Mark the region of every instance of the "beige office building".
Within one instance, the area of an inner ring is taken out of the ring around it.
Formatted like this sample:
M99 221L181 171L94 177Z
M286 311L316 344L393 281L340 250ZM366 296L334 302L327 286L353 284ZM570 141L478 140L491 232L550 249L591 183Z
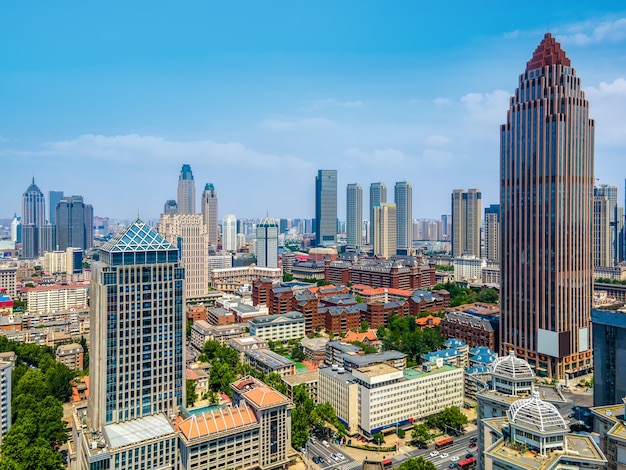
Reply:
M390 203L379 203L374 206L373 211L374 218L373 221L373 241L374 255L381 256L387 259L397 254L397 221L396 204Z
M473 255L477 257L481 257L481 233L482 211L482 193L477 189L469 189L467 192L461 189L455 189L452 194L452 248L453 256L457 257L464 254Z

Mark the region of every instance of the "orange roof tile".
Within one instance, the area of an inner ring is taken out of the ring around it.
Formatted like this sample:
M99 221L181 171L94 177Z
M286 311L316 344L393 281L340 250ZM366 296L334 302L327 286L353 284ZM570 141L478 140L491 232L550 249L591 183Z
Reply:
M370 341L377 341L377 337L375 331L370 331L363 333L356 333L351 331L347 333L347 334L342 340L342 342L352 342L357 341L362 342L366 339Z
M203 414L199 416L194 415L178 423L177 427L185 436L189 440L206 436L216 433L248 425L257 423L258 421L255 414L246 406L240 407L228 407L228 408Z
M276 391L269 387L265 386L261 386L253 389L246 393L245 392L245 397L257 406L262 407L281 404L282 403L287 403L288 401L285 397Z

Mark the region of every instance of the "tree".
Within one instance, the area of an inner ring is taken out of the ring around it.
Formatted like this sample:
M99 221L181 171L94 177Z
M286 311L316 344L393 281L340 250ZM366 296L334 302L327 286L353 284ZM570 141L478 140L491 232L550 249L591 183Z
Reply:
M293 274L289 273L285 271L283 273L283 282L289 282L293 281L294 277Z
M437 467L429 460L427 460L422 457L418 457L416 458L410 458L406 460L401 464L397 468L397 470L436 470Z
M194 380L186 379L186 407L193 407L198 398L198 394L197 394Z
M292 349L290 355L293 361L298 362L300 362L304 360L306 356L305 356L304 352L300 349L298 345L295 345Z
M411 436L413 440L421 443L425 443L431 439L431 435L430 430L426 424L422 423L414 425Z
M468 423L468 418L461 412L459 408L455 406L451 406L434 415L429 416L426 420L427 425L433 428L438 428L443 431L447 431L450 428L458 429Z
M404 438L406 434L405 430L401 428L400 427L397 431L397 434L399 438Z
M358 303L363 303L363 299L360 295L356 295L355 297L355 301Z
M381 445L382 442L384 442L384 435L380 432L378 432L373 435L373 440L376 444Z
M369 325L367 321L366 320L362 320L364 321L361 321L359 331L362 333L364 333L368 331L369 329Z

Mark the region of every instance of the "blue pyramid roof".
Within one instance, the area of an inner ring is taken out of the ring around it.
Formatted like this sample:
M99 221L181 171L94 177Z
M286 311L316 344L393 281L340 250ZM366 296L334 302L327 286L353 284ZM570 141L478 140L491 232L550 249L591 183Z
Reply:
M112 253L117 252L159 251L168 250L178 250L154 229L139 219L137 219L125 229L102 246L100 250Z

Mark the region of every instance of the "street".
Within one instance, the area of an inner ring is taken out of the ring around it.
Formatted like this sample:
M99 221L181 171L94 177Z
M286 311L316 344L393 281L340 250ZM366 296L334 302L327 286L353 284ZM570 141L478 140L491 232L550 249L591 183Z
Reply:
M449 457L442 459L439 455L435 457L430 457L430 453L435 450L434 444L430 444L428 449L418 449L392 457L394 464L394 468L407 459L422 456L424 459L432 461L435 466L440 469L446 469L452 462L450 459L455 456L459 458L460 461L465 459L465 455L470 452L476 456L476 448L469 449L470 439L477 436L477 432L473 430L460 437L454 438L454 442L452 446L443 449L439 451L440 454L447 453Z
M362 463L356 461L349 456L344 448L337 446L329 442L329 447L327 447L322 444L322 440L317 440L316 443L309 442L307 445L308 450L305 461L308 467L315 465L323 470L330 469L346 470L362 468ZM331 456L332 454L336 454L341 452L345 458L344 460L335 461ZM315 456L324 458L324 462L319 464L314 464L312 460Z

